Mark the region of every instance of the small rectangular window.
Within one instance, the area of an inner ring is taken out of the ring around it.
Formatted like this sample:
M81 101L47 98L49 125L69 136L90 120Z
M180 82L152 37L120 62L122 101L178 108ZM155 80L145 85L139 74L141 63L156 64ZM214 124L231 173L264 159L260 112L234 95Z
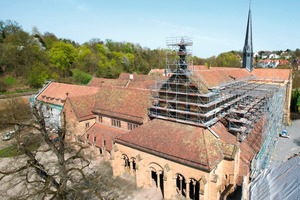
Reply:
M98 117L99 118L98 121L99 123L103 123L103 118L100 114Z
M132 130L138 127L139 125L131 123L127 123L128 127L128 130Z
M89 122L85 124L85 126L87 129L90 125L89 124Z
M120 120L112 119L111 123L112 121L112 126L113 126L121 128L121 121Z

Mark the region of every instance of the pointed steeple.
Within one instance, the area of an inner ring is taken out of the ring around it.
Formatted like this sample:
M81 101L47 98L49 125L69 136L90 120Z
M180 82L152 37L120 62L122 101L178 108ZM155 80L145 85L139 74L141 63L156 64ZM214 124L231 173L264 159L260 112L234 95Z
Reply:
M252 24L251 7L251 0L250 0L249 11L248 15L248 19L246 33L245 42L243 50L243 68L245 68L249 71L251 72L253 68L252 64L253 56L253 52L252 35Z

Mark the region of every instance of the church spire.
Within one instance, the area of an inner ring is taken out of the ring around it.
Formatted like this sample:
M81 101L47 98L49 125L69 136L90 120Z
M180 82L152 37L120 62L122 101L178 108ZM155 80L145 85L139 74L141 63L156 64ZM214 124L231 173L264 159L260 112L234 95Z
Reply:
M251 72L252 70L253 51L252 38L252 24L251 7L251 0L250 0L249 7L248 19L246 33L245 42L243 50L243 68L245 68L249 71Z

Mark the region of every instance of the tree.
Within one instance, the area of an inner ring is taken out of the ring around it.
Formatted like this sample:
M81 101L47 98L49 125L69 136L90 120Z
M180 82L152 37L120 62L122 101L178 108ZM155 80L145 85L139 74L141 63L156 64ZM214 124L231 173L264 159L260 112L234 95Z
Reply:
M194 56L193 59L193 64L196 65L205 65L205 59L197 57L198 56Z
M10 35L16 34L18 32L22 30L21 25L19 24L15 21L9 20L5 20L7 21L0 21L0 43L2 43L4 39Z
M84 84L84 85L88 84L88 83L92 78L93 77L89 74L84 72L79 69L73 69L71 70L73 75L72 75L76 82L80 84Z
M31 69L28 76L27 80L29 85L33 87L34 88L41 88L47 79L50 78L50 73L51 75L49 68L48 68L42 63L36 63Z
M300 97L298 89L296 89L292 91L291 100L290 110L291 112L298 113L299 111L298 109L300 101Z
M240 61L234 53L230 52L225 52L227 53L222 53L216 58L217 66L222 67L234 67L238 68L241 67L241 63Z
M88 171L87 169L90 163L87 156L83 152L86 146L66 141L68 134L65 127L57 129L57 132L52 132L47 129L45 121L45 117L42 110L43 104L36 104L31 108L25 103L23 99L12 99L7 101L0 113L0 127L6 127L15 128L15 138L17 148L25 154L25 158L14 158L14 165L0 169L0 183L2 182L1 193L7 195L6 192L10 190L14 190L13 198L26 199L75 199L84 199L88 197L95 197L102 199L99 190L96 186L90 185L91 180L87 179ZM32 150L26 141L30 141L33 137L37 137L41 138L41 147L36 150ZM5 184L8 180L12 180L9 184Z
M77 55L77 51L73 45L65 43L60 41L61 42L55 42L49 52L49 57L52 64L58 69L62 76L66 77L66 76L70 74L70 69L78 54Z

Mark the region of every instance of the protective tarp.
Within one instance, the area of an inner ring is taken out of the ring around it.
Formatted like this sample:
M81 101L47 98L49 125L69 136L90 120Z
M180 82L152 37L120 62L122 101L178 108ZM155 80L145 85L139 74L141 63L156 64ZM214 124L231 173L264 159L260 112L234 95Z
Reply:
M285 162L280 165L280 166L269 169L267 169L261 173L258 177L256 177L254 181L250 183L249 188L249 200L276 200L274 199L282 200L296 200L300 199L300 156L297 156Z

